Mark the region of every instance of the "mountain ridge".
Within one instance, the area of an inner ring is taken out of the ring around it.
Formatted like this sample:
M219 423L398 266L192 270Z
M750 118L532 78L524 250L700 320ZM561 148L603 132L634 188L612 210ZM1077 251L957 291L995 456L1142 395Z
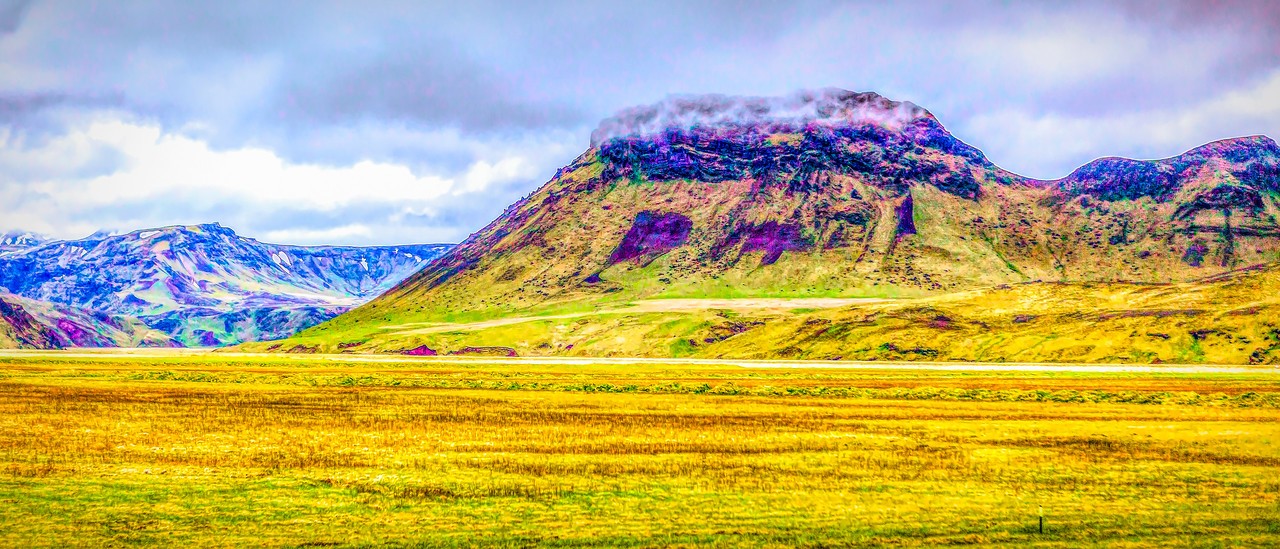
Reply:
M135 318L168 334L185 346L217 346L249 340L278 338L327 319L379 294L447 249L450 245L418 245L371 247L275 245L243 237L217 223L184 226L178 225L111 235L95 235L85 239L46 241L0 252L0 287L18 296L61 306Z
M1276 173L1280 173L1280 149L1265 135L1215 141L1170 158L1151 161L1096 159L1058 180L1036 180L999 168L980 150L954 137L926 109L907 117L875 115L868 104L893 114L903 105L875 94L826 90L814 96L838 106L809 109L823 116L818 124L804 116L772 118L757 108L751 123L704 124L673 115L681 124L636 132L598 131L587 149L546 183L446 254L370 303L299 335L314 341L380 339L369 327L389 323L469 321L506 316L608 308L636 300L670 298L846 297L921 297L1022 282L1185 282L1280 259ZM683 108L710 120L754 102L716 97L707 110L686 99ZM666 105L639 110L642 120L661 120Z
M690 134L670 131L659 139L617 138L585 153L557 174L553 181L603 158L604 167L600 179L634 178L655 181L693 180L715 182L768 175L768 167L776 168L778 163L763 168L743 154L744 148L718 138L714 131ZM931 117L916 119L919 124L914 135L908 136L913 144L925 143L955 157L966 159L985 171L988 180L1011 186L1022 184L1076 196L1089 195L1104 199L1152 197L1162 198L1142 187L1150 182L1150 178L1138 177L1123 170L1108 170L1121 160L1128 166L1157 166L1190 159L1186 164L1204 165L1204 152L1215 152L1208 158L1221 157L1239 161L1242 156L1228 154L1237 148L1227 146L1245 142L1262 146L1272 163L1259 169L1255 163L1235 174L1268 178L1275 172L1275 158L1280 155L1273 141L1265 137L1227 139L1196 147L1180 155L1155 161L1108 158L1098 159L1057 180L1034 180L996 167L978 150L952 137ZM877 166L855 153L845 156L847 164L839 167L857 169L887 180L883 186L900 195L903 176L923 180L946 193L974 200L981 189L973 175L949 166ZM1223 196L1205 195L1200 204L1192 203L1181 213L1185 217L1206 209L1223 207L1243 209L1250 213L1260 213L1257 193L1247 192L1236 195L1226 192ZM688 153L691 143L716 153L732 162L697 162ZM768 135L748 135L748 145L760 145ZM793 175L803 175L806 167L802 161L793 161ZM885 136L867 132L857 138L878 137L883 142ZM824 150L820 141L816 151L830 153L830 147ZM818 155L820 161L830 163L831 157ZM1272 232L1274 222L1259 232ZM816 148L810 145L802 149L811 153ZM456 254L468 248L465 241ZM1274 190L1274 183L1269 183L1265 190ZM1164 174L1164 178L1174 180L1173 175ZM578 191L591 189L578 186ZM483 235L487 228L475 234Z

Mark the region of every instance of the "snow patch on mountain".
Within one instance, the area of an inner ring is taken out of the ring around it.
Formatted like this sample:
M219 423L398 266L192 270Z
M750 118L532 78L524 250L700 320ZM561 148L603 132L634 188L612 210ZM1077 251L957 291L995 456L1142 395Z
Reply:
M50 241L47 237L35 233L14 231L0 234L0 254L13 251L23 250L36 247Z

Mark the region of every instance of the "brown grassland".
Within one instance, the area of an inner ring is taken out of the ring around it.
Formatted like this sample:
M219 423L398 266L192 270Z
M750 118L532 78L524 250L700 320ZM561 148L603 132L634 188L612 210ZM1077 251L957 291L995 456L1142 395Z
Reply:
M0 356L0 546L194 545L199 546L474 546L930 546L956 544L1027 546L1275 546L1280 542L1280 377L1270 367L1230 374L1136 373L1092 371L1037 372L747 368L713 364L540 364L517 360L404 360L336 362L330 357L202 355L85 356L13 353Z

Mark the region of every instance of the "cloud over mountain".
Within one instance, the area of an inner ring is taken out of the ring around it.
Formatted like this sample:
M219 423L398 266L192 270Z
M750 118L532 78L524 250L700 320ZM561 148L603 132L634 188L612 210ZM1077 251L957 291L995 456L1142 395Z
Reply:
M253 235L287 234L359 243L460 239L532 189L588 142L595 123L626 105L677 104L685 94L714 92L746 97L775 96L827 86L869 90L926 105L950 128L1009 168L1038 177L1056 177L1101 154L1164 157L1216 138L1280 132L1280 116L1269 97L1280 82L1274 2L1126 2L1107 4L1008 4L989 2L872 3L868 2L586 4L373 4L357 8L342 4L225 2L205 5L123 2L93 6L51 0L0 3L0 202L4 227L80 236L95 229L225 220ZM427 190L407 190L409 204L371 192L359 199L304 209L335 222L326 227L268 226L277 212L296 212L313 197L251 200L224 188L297 189L281 172L310 171L354 189L368 183L367 165L397 170L438 196L415 202ZM149 131L157 143L190 141L209 151L189 172L234 171L237 182L199 183L166 174L141 175L138 166L165 162L164 147L121 141ZM220 212L239 212L240 219L202 218L190 195ZM235 164L249 152L276 158L260 164ZM156 191L139 198L135 184ZM106 125L121 133L103 136Z

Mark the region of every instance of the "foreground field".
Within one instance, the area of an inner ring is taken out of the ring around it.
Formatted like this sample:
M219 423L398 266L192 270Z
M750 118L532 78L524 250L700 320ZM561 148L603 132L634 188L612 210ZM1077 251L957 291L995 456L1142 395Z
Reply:
M0 546L137 544L224 545L521 545L700 546L1005 544L1010 546L1277 545L1280 538L1280 375L1262 369L1229 374L752 368L713 363L539 364L516 360L341 362L324 358L194 355L92 356L0 355Z

